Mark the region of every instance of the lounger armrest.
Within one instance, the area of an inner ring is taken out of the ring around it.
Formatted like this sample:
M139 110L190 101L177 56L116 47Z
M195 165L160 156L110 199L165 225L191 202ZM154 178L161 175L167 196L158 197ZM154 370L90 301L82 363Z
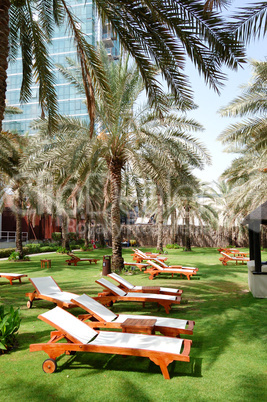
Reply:
M189 356L191 348L192 340L186 339L184 339L184 348L182 354L181 352L181 356L187 357L189 362Z
M195 322L195 321L190 320L188 321L188 325L187 329L188 331L192 331L192 333L194 328Z

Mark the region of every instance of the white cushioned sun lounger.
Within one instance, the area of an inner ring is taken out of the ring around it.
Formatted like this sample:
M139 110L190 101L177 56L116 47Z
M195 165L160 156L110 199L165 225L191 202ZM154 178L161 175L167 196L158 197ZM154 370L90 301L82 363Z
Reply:
M198 271L198 268L194 267L190 267L178 265L170 265L170 266L165 263L164 261L160 260L157 258L156 258L152 261L154 261L162 267L165 268L170 269L174 268L178 268L192 270Z
M150 335L123 333L103 331L97 332L68 312L56 306L55 308L37 317L49 324L58 331L51 331L51 337L48 343L34 344L30 345L30 352L43 351L47 353L49 357L43 364L43 370L48 373L52 373L57 369L56 358L63 354L69 354L72 352L82 352L103 353L144 357L148 358L156 364L160 366L162 373L165 379L169 379L168 365L175 360L186 361L190 361L189 355L192 340L184 340L179 338L165 337ZM66 343L61 342L57 344L57 340L66 339Z
M115 273L110 273L112 274L108 274L109 277L116 281L120 284L119 287L123 290L127 292L129 291L133 292L144 293L157 293L169 295L181 295L183 291L179 289L170 288L153 286L135 286L128 281L126 279Z
M22 277L26 277L29 276L25 274L9 273L0 273L0 277L2 277L8 279L10 283L10 285L13 285L13 281L15 280L19 280L20 284L21 283L21 279Z
M192 275L196 275L198 271L193 268L189 269L177 268L164 268L159 265L154 262L156 261L149 260L148 263L152 266L147 268L144 272L150 274L149 279L153 280L152 279L162 273L171 273L173 278L174 273L175 274L182 275L186 276L188 280L190 280Z
M151 320L156 320L153 331L162 333L163 335L176 337L182 334L193 335L194 321L192 321L162 317L142 315L129 315L121 314L117 315L104 306L99 303L95 300L84 293L83 295L73 298L71 301L89 313L78 317L84 320L92 319L95 321L85 321L92 328L97 328L122 329L122 325L128 319L142 320L146 319Z
M31 309L33 300L45 300L50 301L56 304L61 307L68 308L74 307L75 306L71 303L71 299L78 295L76 294L62 291L61 289L55 281L51 276L47 277L29 278L30 282L34 285L35 291L31 293L26 293L29 299L26 306Z
M144 303L147 302L155 302L164 307L167 314L169 313L172 304L180 304L181 298L180 296L174 296L158 294L143 293L139 293L131 292L127 293L121 289L117 286L103 278L95 281L106 289L104 292L98 294L98 297L94 299L99 301L103 304L109 304L118 301L139 301Z

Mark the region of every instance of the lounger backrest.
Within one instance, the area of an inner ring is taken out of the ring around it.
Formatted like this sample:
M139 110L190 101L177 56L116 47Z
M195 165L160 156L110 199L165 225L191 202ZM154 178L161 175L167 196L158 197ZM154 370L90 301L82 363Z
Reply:
M166 268L163 268L157 264L156 265L155 261L148 260L147 263L157 269L161 271L162 271Z
M169 267L164 261L160 260L157 258L155 258L154 261L158 263L158 265L159 263L161 267L162 266L166 268L170 268Z
M68 312L59 307L56 307L38 316L42 320L49 323L53 327L67 334L72 341L85 344L89 343L98 333L74 316Z
M127 294L124 291L117 286L106 280L102 278L98 280L96 280L96 284L97 283L108 289L114 294L120 296L124 296Z
M129 289L133 289L134 287L135 286L117 274L116 273L112 273L107 275L109 276L109 277L115 280L120 283L124 286Z
M51 276L48 277L44 277L32 278L29 279L32 283L37 291L41 294L46 294L62 292L60 288Z
M76 297L71 300L72 301L79 303L79 306L83 308L92 315L99 320L103 320L107 322L111 322L118 317L117 316L117 315L101 304L84 293L83 295Z
M236 260L237 258L226 253L222 252L221 253L221 254L229 259Z
M138 249L136 249L137 254L139 254L142 258L147 259L147 255L145 253Z

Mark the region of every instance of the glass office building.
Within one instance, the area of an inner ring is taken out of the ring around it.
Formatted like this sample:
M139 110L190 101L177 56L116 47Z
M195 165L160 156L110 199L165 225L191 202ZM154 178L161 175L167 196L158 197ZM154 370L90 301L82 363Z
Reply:
M3 130L15 131L21 134L30 133L34 133L30 126L32 121L40 117L41 113L38 98L38 84L32 84L32 99L26 104L20 104L19 100L22 77L22 60L19 56L15 63L10 64L8 70L7 93L6 97L8 105L19 107L24 113L16 115L6 115L3 125ZM102 26L99 20L93 3L89 1L79 0L70 0L68 3L79 21L79 27L86 36L88 42L95 46L102 39L110 56L116 59L119 54L119 44L115 37L113 37L109 24ZM56 79L56 89L58 97L59 111L61 114L88 120L88 116L84 97L77 92L74 86L70 85L54 66L54 72ZM53 64L60 64L68 68L66 58L76 59L76 49L70 31L63 24L60 28L56 27L53 36L52 43L49 47L49 51Z

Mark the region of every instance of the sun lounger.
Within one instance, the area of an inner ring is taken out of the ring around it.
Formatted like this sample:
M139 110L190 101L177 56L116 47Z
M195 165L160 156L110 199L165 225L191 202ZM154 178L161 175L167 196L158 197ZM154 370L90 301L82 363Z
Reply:
M100 259L92 258L80 258L76 255L72 253L68 253L68 254L71 258L67 260L66 261L68 265L74 264L74 266L77 266L78 262L81 262L86 261L90 262L90 265L93 261L96 265L99 260Z
M139 293L130 292L128 293L125 292L117 286L103 278L95 281L107 290L98 294L98 297L94 297L94 299L105 305L109 305L117 301L138 301L143 303L148 302L154 302L159 304L163 306L168 315L172 304L180 304L181 298L180 296L172 296L159 294Z
M236 266L238 262L242 262L240 263L245 264L243 263L251 260L247 257L241 256L231 256L231 255L224 252L221 252L222 257L219 258L219 259L222 263L222 264L226 266L227 264L227 262L232 261L236 262Z
M142 315L129 315L121 314L117 315L95 300L87 295L83 294L84 295L76 297L70 301L76 304L87 312L87 314L79 315L78 319L87 320L93 320L85 322L92 328L99 328L118 329L122 330L122 327L128 319L136 320L136 327L139 329L138 323L145 319L151 320L155 320L153 328L154 332L159 332L166 336L179 337L180 334L193 335L194 321L185 320L162 317Z
M191 269L198 271L198 268L192 267L183 266L179 265L168 265L163 261L157 259L157 258L154 260L152 260L156 263L161 266L161 267L170 269L175 268L179 268L180 270L180 268L184 269L193 270Z
M153 279L160 274L165 273L171 273L173 278L173 274L177 274L181 276L186 276L188 280L190 280L192 275L196 275L198 271L193 268L192 269L176 268L164 268L160 266L153 261L149 260L148 263L152 266L148 268L143 272L150 274L149 279Z
M190 361L189 353L192 341L178 338L166 337L151 335L123 333L104 331L97 332L68 312L57 307L37 317L54 327L57 330L51 332L49 343L30 344L30 352L43 351L50 357L43 364L43 370L47 373L53 373L57 367L56 358L64 354L69 354L77 352L83 352L102 353L146 357L159 366L165 379L171 379L168 370L168 365L174 361ZM56 343L65 339L66 342Z
M0 273L0 277L2 277L8 279L10 283L10 285L13 285L13 281L15 280L19 280L19 283L21 283L21 279L22 277L26 277L28 276L24 274L8 273Z
M35 291L30 293L26 293L26 296L30 298L27 303L27 307L31 309L33 300L45 300L50 301L56 304L60 307L66 308L70 308L75 306L71 303L71 299L77 296L77 294L62 291L61 289L51 276L47 277L29 278L30 282L34 285Z
M147 254L138 249L133 249L134 253L133 258L136 262L140 263L145 260L153 260L156 258L160 260L165 261L169 258L168 257L157 254L155 255L151 254Z
M110 273L112 274L108 274L108 276L119 283L119 287L126 292L148 293L164 294L169 295L177 295L175 296L181 295L183 291L179 289L167 288L163 287L151 286L135 286L122 277L115 273Z

